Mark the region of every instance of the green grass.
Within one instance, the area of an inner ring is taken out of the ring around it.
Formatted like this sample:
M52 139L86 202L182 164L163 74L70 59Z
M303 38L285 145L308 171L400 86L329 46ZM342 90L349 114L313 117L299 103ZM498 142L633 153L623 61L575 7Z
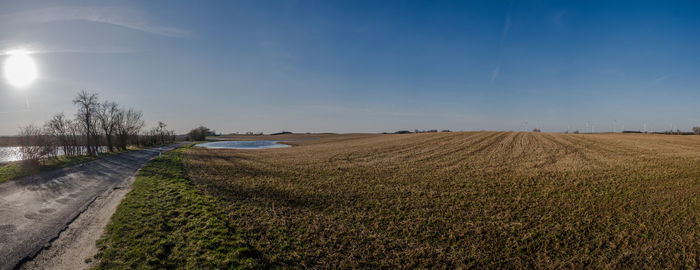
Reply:
M138 174L133 185L133 189L124 199L113 216L102 239L98 241L99 252L95 257L100 260L95 269L151 269L174 268L201 269L239 269L259 267L256 252L250 249L239 233L225 220L220 201L199 191L189 179L181 161L182 148L164 154L162 158L153 159Z
M0 165L0 183L11 180L17 179L23 177L57 169L71 166L90 161L109 156L139 149L135 148L130 148L129 150L125 151L108 152L102 153L95 157L86 155L76 156L62 156L54 158L50 158L41 160L37 163L33 163L20 161L3 164Z

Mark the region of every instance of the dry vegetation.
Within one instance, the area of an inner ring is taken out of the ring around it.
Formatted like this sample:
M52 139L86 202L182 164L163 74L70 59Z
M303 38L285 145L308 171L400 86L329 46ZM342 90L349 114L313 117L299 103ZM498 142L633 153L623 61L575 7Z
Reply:
M190 175L200 187L224 200L229 221L243 232L245 238L261 255L264 264L270 267L286 266L324 268L346 267L438 267L539 268L623 267L636 268L698 268L700 258L700 136L673 136L634 134L576 135L537 133L474 132L395 135L339 135L292 142L296 147L253 151L192 149L186 151L183 159Z

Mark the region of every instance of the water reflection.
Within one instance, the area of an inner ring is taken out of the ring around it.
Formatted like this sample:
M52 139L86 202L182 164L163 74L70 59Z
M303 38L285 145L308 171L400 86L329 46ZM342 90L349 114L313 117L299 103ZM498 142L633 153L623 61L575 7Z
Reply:
M20 151L20 147L0 147L0 164L9 162L18 161L22 160L21 152ZM64 156L63 149L59 147L56 154L58 156ZM98 148L100 152L106 152L108 147L102 146ZM84 152L86 148L82 146L82 151Z
M20 147L0 147L0 163L3 163L17 161L21 160L21 155L19 151Z
M278 141L222 141L218 142L214 142L199 144L195 146L212 149L262 149L277 148L290 147L290 145L283 144L279 144Z

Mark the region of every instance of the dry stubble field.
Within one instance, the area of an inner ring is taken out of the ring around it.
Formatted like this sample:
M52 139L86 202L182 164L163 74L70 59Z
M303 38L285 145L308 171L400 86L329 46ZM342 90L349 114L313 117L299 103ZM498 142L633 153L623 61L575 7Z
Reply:
M294 142L295 147L264 150L212 150L193 148L185 152L183 160L190 176L198 186L224 200L228 220L239 229L250 246L257 251L263 264L272 267L432 267L580 268L584 266L622 268L698 268L700 260L700 136L677 136L634 134L563 134L504 132L461 132L399 135L338 135Z

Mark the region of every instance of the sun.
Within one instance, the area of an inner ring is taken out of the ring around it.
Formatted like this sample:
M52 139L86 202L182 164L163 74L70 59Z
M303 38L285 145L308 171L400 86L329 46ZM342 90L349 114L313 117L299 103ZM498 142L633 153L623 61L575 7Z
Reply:
M9 51L6 55L9 55L4 64L4 75L8 83L16 87L23 87L32 83L37 77L37 71L36 66L33 60L29 55L29 52L23 50Z

